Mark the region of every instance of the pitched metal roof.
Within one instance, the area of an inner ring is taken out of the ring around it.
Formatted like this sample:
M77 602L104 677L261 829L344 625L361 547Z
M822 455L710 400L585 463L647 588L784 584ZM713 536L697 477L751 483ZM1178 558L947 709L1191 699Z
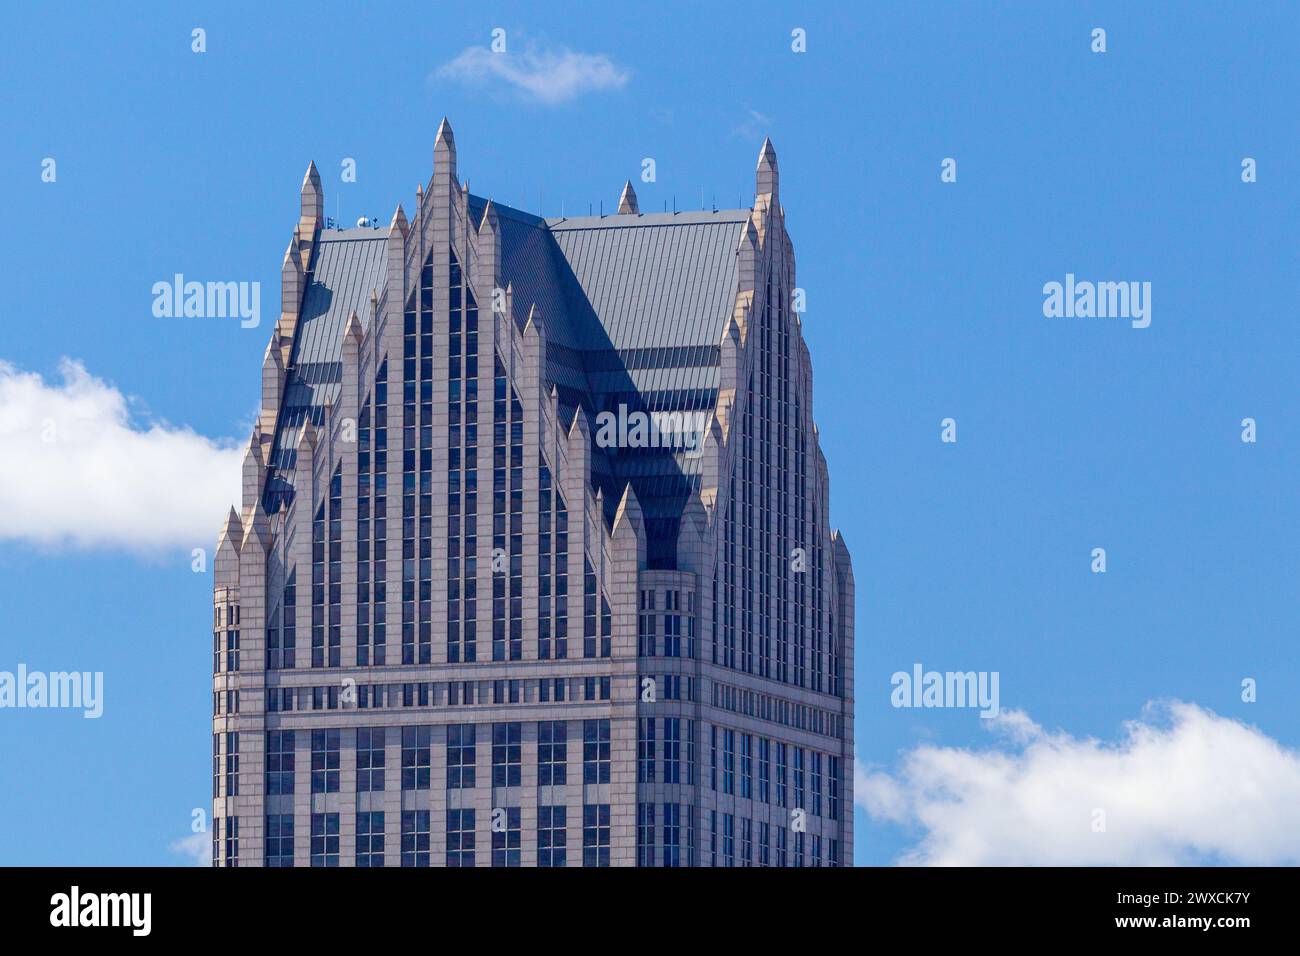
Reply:
M287 489L286 474L294 469L294 449L302 424L310 414L315 425L322 425L324 406L338 397L341 380L342 336L348 317L354 310L365 327L369 324L369 295L383 286L386 261L387 230L357 228L322 231L315 251L287 375L287 383L270 464L274 472L267 486L268 499Z
M584 352L584 364L594 411L616 411L625 404L629 411L713 411L720 382L720 339L733 310L739 277L738 249L750 210L728 210L708 212L634 214L547 220L547 226L588 306L600 322L605 340ZM612 448L594 462L596 482L606 489L607 504L614 505L628 482L633 485L649 526L653 524L651 566L671 566L675 560L676 524L687 497L698 487L701 461L680 450Z
M751 211L734 210L544 219L504 205L496 205L502 247L501 278L512 286L513 318L522 327L535 304L547 331L546 376L559 389L566 416L579 405L591 415L626 404L630 410L673 411L712 410L719 385L720 338L733 309L738 282L738 247ZM268 496L287 488L284 475L293 468L295 437L309 414L320 425L324 406L340 393L342 331L352 310L368 324L370 291L384 282L387 231L360 228L322 233L315 253L294 347L273 458ZM612 509L628 481L633 484L648 521L674 525L684 500L698 481L699 461L664 449L595 449L593 481L604 487ZM487 200L470 196L470 215L480 221ZM671 550L676 529L663 528L664 545Z
M616 350L717 344L733 307L738 278L738 247L749 210L593 217L547 220L551 233Z

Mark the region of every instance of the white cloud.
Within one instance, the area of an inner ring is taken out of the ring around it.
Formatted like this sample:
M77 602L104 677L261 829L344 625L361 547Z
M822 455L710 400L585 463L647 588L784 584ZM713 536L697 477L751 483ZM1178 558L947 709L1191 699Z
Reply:
M89 374L80 362L64 359L60 365L62 384L47 383L38 373L24 372L0 360L0 539L21 540L44 546L119 547L142 552L174 547L212 547L225 512L239 499L242 450L227 442L215 442L190 430L157 423L137 428L131 421L126 397L113 386Z
M744 119L732 128L732 134L747 140L755 140L766 133L770 128L773 122L771 118L756 110L749 109Z
M898 772L855 771L855 799L876 820L920 828L925 834L898 862L925 865L1176 865L1200 862L1245 865L1300 864L1300 756L1255 728L1187 703L1149 704L1140 719L1127 723L1120 740L1110 743L1045 731L1022 712L1010 712L987 723L1003 738L1000 747L978 751L922 744L904 755ZM1105 811L1105 832L1093 832L1094 810Z
M192 866L211 866L211 842L210 835L206 833L193 833L185 837L174 841L168 846L171 851L189 858Z
M493 52L484 47L469 47L455 58L437 69L435 77L480 85L501 83L534 100L549 105L562 104L586 92L623 89L631 73L616 64L606 55L581 53L564 48L544 48L531 41L524 41L523 52Z

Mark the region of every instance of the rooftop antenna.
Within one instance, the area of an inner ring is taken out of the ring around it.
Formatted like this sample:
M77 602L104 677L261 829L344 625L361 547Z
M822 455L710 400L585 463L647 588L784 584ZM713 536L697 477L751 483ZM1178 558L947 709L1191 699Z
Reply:
M676 215L677 213L677 208L676 203L675 192L672 197L673 209L673 214Z
M603 211L603 197L600 203L600 215L602 219L604 214Z
M701 199L700 200L700 210L703 211L704 209L704 188L702 185L700 192Z

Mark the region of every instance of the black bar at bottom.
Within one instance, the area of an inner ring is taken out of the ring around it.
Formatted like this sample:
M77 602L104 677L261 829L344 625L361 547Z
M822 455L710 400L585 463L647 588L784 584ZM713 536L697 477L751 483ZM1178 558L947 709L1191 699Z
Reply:
M0 868L0 925L9 932L78 936L78 942L192 941L237 942L241 947L259 939L270 948L293 942L397 944L405 934L433 930L435 940L478 936L497 945L513 937L549 948L562 938L613 941L584 933L607 924L619 939L668 942L688 938L767 942L787 931L823 946L839 935L921 931L927 942L948 937L993 941L1090 938L1203 939L1229 944L1260 932L1284 932L1295 912L1296 870L1281 868L1205 868L759 869L503 871L490 869L456 870L69 868Z

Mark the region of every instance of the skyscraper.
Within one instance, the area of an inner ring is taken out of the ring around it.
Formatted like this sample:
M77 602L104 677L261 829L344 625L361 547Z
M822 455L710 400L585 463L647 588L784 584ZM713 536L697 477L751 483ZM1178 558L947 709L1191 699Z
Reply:
M771 143L761 146L752 209L642 214L629 182L613 215L545 219L474 196L458 181L453 133L445 119L435 135L433 178L418 193L410 221L399 205L388 227L338 228L325 220L321 180L313 164L302 183L301 213L283 262L281 314L264 356L261 413L245 456L241 510L232 509L218 542L214 590L213 865L737 865L844 865L852 860L854 585L847 546L829 526L829 477L812 418L811 367Z

